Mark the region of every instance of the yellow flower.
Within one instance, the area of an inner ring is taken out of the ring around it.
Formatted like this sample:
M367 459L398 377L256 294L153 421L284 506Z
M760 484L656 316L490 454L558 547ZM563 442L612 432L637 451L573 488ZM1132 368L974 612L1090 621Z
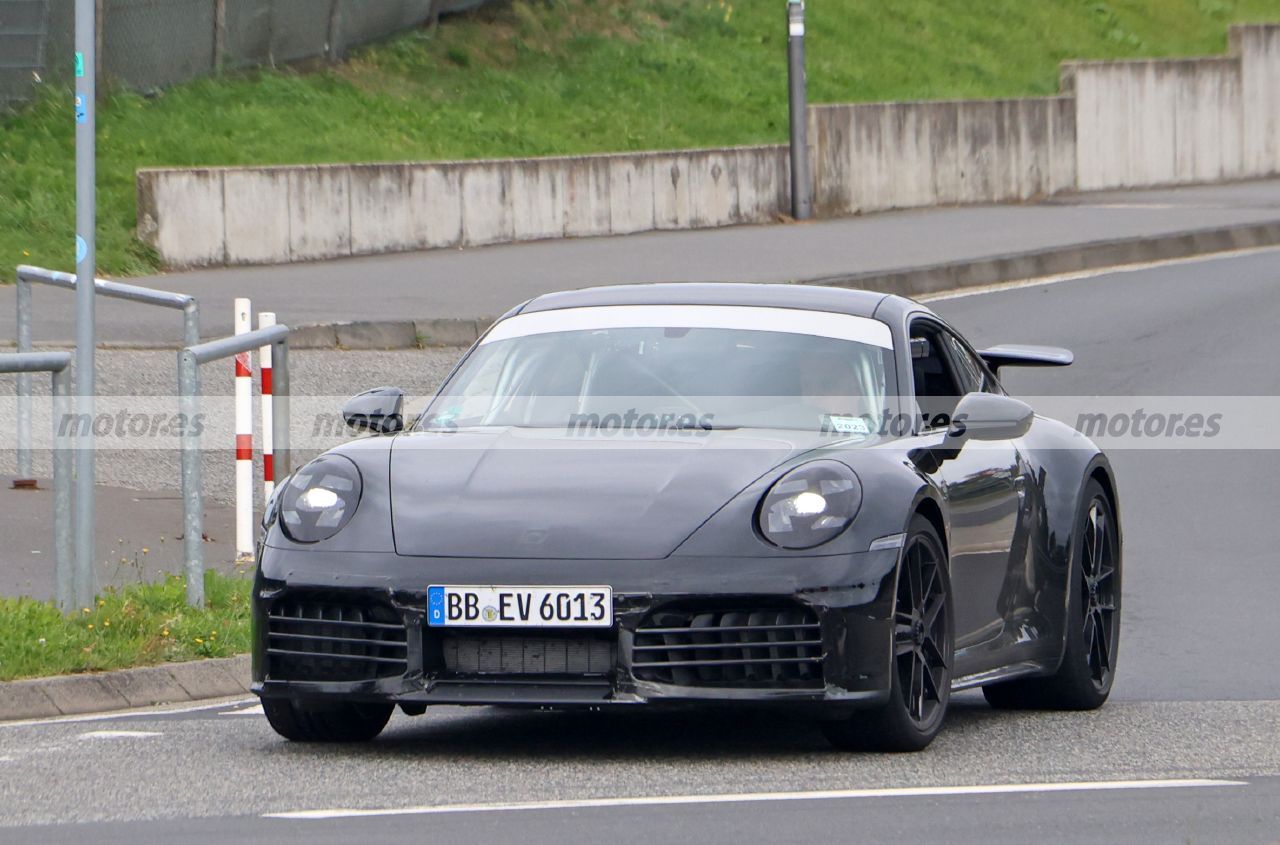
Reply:
M162 630L162 637L167 637L171 634L170 633L169 629L166 628Z
M111 624L109 619L105 619L103 623L104 627L110 627L110 623Z
M88 631L89 630L93 630L94 629L94 625L91 623L90 622L87 626Z
M82 613L87 614L91 613L91 609L86 607L87 608L82 608Z
M106 602L105 601L100 599L98 602L98 607L104 607Z
M198 637L193 640L197 644L203 644L204 640Z
M141 550L143 554L148 554L149 552L149 548L143 546L142 550Z

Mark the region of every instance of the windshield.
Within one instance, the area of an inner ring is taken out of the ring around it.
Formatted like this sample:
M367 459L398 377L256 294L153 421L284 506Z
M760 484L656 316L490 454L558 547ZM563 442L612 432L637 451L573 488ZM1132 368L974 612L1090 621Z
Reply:
M866 435L881 429L893 369L888 326L866 318L773 308L624 306L574 309L517 316L497 325L467 359L427 408L419 427L430 429L488 426L547 428L667 430L676 429L779 428ZM800 332L805 326L822 334Z

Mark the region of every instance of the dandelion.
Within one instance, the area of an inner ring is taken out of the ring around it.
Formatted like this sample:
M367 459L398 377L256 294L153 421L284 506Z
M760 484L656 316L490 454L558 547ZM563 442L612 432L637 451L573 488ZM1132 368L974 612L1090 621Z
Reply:
M143 554L148 554L149 552L149 548L143 546L142 550L141 550Z
M200 645L204 644L204 640L201 638L197 637L193 639L195 643Z
M89 630L93 630L94 629L94 625L91 623L90 622L87 626L88 631Z
M164 628L161 633L162 637L167 637L171 634L168 628Z
M111 624L109 619L105 619L103 625L105 627L110 627L110 623Z
M105 607L106 602L105 601L100 599L98 602L98 607Z
M84 614L87 614L91 613L91 609L86 607L81 609Z

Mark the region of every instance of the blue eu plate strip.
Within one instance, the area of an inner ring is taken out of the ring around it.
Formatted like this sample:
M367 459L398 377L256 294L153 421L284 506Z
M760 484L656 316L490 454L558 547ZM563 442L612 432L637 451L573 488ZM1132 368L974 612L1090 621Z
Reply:
M445 589L441 586L433 586L428 588L428 625L433 626L445 626Z

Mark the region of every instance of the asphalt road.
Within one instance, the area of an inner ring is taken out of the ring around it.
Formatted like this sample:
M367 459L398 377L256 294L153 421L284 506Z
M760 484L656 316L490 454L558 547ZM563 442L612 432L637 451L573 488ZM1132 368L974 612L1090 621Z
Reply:
M416 719L398 715L378 742L355 748L291 745L277 739L249 701L190 712L0 726L0 842L335 842L392 840L547 843L570 841L729 841L1162 842L1280 842L1280 680L1273 649L1280 636L1280 580L1273 540L1280 440L1249 451L1115 451L1126 543L1125 610L1119 673L1113 703L1094 713L997 713L972 692L958 697L946 730L925 754L865 755L829 751L812 723L772 713L559 713L441 708ZM1280 375L1268 351L1280 314L1280 250L946 300L934 306L980 344L1007 341L1058 343L1075 349L1078 363L1068 370L1025 371L1007 379L1013 392L1033 394L1197 395L1210 407L1219 395L1278 395ZM643 796L666 796L650 804L618 801ZM325 810L322 818L275 816ZM834 791L800 800L790 792ZM847 792L889 788L908 793Z
M314 263L191 271L135 280L142 284L195 295L200 302L203 333L208 337L230 335L233 297L251 297L257 311L273 311L288 325L351 319L386 320L495 317L527 298L551 291L595 285L675 281L726 281L783 282L863 271L893 270L1065 246L1275 220L1280 212L1280 179L1230 184L1066 196L1034 204L914 210L800 224L744 226L711 230L650 233L372 256ZM181 337L181 321L175 312L106 300L98 304L97 322L102 340L129 343L174 343ZM34 292L36 341L60 341L75 337L68 292L39 288ZM12 313L14 288L0 285L0 314ZM0 342L15 338L14 323L0 320Z

